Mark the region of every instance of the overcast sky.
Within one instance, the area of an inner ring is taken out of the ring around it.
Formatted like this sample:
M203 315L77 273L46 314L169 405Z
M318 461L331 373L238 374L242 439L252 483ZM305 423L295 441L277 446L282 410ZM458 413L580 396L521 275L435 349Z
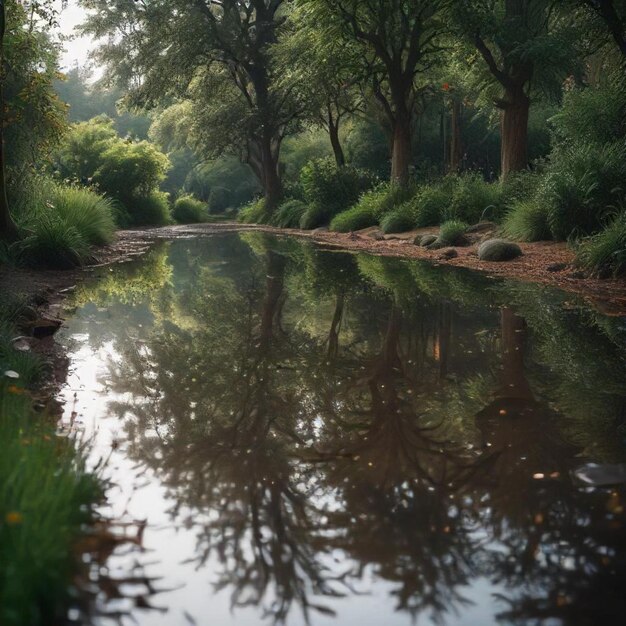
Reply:
M89 51L94 47L93 41L89 38L77 38L72 41L64 41L65 51L61 58L61 65L63 69L68 69L77 63L81 65L87 64ZM69 0L67 7L61 13L59 18L60 30L65 36L74 34L74 28L84 20L85 14L84 10L78 7L77 0Z

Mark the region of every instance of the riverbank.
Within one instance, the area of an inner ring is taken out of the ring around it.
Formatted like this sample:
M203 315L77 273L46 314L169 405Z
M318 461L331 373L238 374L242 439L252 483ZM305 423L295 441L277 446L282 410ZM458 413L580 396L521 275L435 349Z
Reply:
M115 256L117 249L122 253L152 241L197 236L205 236L229 232L250 231L265 232L281 236L295 236L308 239L320 244L347 251L364 252L376 255L422 260L478 271L494 277L541 283L575 294L583 298L608 315L626 315L626 279L600 279L584 275L575 265L575 253L564 243L547 242L519 243L524 255L514 260L500 263L482 261L478 258L477 249L480 242L494 233L488 229L476 234L469 246L455 248L456 258L442 258L442 250L429 250L416 245L412 242L421 235L436 233L438 228L426 228L396 235L383 236L376 227L353 233L340 233L323 230L306 231L294 229L283 229L260 225L249 225L225 222L216 224L200 224L184 226L170 226L150 229L119 231L116 243L109 248L109 255Z

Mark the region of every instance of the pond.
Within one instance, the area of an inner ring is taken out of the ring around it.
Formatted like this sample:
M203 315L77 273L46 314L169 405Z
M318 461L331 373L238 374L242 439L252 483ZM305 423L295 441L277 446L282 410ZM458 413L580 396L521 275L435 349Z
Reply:
M575 472L589 463L616 464L626 461L626 320L602 315L569 295L533 284L493 280L479 274L417 262L325 250L295 239L245 233L161 243L140 259L108 269L75 291L63 338L72 361L62 428L92 438L91 462L107 459L102 473L111 482L102 514L139 528L134 543L117 547L108 560L108 576L125 582L100 588L97 608L142 626L211 625L358 625L621 624L626 611L626 537L623 487L586 485Z

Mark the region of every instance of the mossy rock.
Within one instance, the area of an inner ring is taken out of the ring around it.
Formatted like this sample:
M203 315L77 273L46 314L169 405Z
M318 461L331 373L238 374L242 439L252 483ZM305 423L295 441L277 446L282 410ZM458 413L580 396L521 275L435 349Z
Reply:
M421 247L427 247L433 243L437 240L437 236L432 234L427 234L425 235L418 235L414 241L415 245L419 245Z
M480 260L484 261L499 262L512 260L519 257L523 254L521 249L517 244L501 239L491 239L482 243L478 250L478 255Z

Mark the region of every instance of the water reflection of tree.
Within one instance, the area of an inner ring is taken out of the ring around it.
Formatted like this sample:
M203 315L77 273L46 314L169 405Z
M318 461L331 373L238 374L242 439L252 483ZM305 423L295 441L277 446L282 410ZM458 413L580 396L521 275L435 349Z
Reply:
M435 289L435 271L380 259L357 259L366 281L357 278L355 260L257 241L255 251L263 264L232 276L197 266L193 284L178 298L177 307L193 324L159 321L145 347L126 346L114 373L115 390L132 392L132 401L116 407L126 420L133 456L154 468L176 502L172 513L198 530L198 565L213 556L219 561L218 587L231 590L233 606L258 605L277 622L285 621L292 608L327 610L321 597L345 594L368 567L393 584L398 608L415 616L425 611L434 622L465 606L463 587L480 575L506 590L504 619L524 623L555 615L583 625L592 589L603 598L608 616L621 602L609 583L625 547L610 524L622 521L607 514L607 495L576 492L565 479L579 450L561 441L562 417L534 397L536 382L527 378L528 347L536 346L536 319L530 316L530 328L509 308L489 307L477 314L466 314L467 305L483 306L467 284L456 301L454 278L447 274L442 298ZM333 549L345 554L345 570L329 563ZM308 325L312 310L325 312Z

